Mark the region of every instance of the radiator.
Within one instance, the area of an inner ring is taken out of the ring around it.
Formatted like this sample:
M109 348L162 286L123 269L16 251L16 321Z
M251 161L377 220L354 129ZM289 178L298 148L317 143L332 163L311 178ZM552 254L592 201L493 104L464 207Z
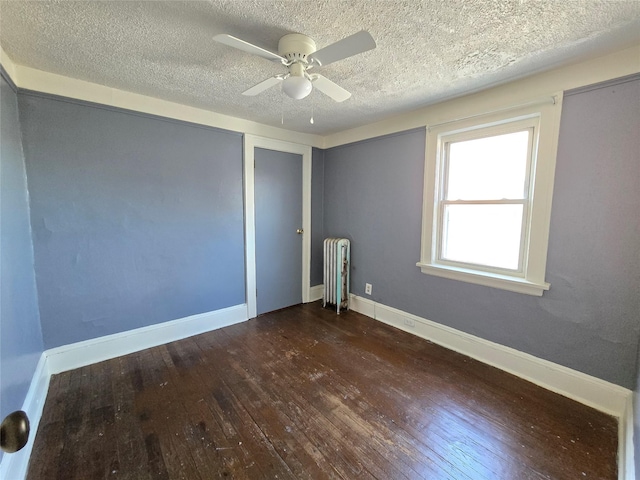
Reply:
M350 240L343 238L327 238L324 242L324 291L323 306L330 304L335 305L339 315L341 309L349 309L349 291L350 283L349 275L350 265Z

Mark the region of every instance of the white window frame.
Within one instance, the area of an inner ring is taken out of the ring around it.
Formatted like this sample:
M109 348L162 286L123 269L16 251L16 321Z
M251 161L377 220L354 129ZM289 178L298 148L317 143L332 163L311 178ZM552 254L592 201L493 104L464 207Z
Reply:
M427 128L425 160L421 255L417 266L426 274L532 295L540 296L551 287L545 280L546 264L554 178L560 119L562 94L558 93L546 98L484 114L480 113L461 119L447 121ZM444 198L445 150L447 143L491 136L527 129L534 129L530 139L532 150L528 167L527 188L524 211L525 217L523 227L521 257L517 271L469 264L441 259L442 202Z

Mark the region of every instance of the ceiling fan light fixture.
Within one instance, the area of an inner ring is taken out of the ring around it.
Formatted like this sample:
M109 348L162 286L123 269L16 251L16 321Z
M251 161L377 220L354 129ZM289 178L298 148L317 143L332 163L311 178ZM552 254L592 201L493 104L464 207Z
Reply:
M306 97L311 93L312 89L312 84L310 80L303 76L297 76L291 75L284 80L282 84L282 89L286 95L292 98L297 100L302 99Z
M315 42L308 36L297 33L288 34L281 37L278 43L278 54L271 52L241 39L227 34L222 34L212 37L215 41L242 51L254 54L270 60L277 61L288 68L288 74L278 74L255 85L241 94L248 96L254 96L280 83L285 94L291 98L298 100L307 97L314 87L337 102L345 101L352 96L349 92L325 77L318 74L308 75L307 70L315 66L319 67L363 53L376 47L373 37L367 32L363 30L317 50Z

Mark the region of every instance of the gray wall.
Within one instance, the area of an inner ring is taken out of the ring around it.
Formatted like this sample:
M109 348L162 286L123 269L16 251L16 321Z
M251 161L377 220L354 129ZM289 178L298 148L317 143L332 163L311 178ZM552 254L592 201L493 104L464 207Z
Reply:
M21 93L19 99L25 157L31 200L31 219L41 322L45 346L49 348L245 303L242 179L242 138L239 134L40 95Z
M419 260L425 131L419 130L329 149L325 153L324 234L346 236L352 240L352 292L364 297L364 282L373 283L373 300L630 388L636 386L636 361L640 304L640 151L638 132L640 128L640 80L584 90L566 97L563 108L550 234L547 275L552 288L541 298L425 275L414 264Z
M39 358L43 350L43 344L38 313L36 287L33 266L33 253L29 217L29 203L22 146L16 93L4 78L0 78L0 258L1 265L0 292L0 420L14 410L21 409Z
M324 238L323 227L324 182L324 150L312 148L312 172L311 205L312 214L311 223L312 230L311 247L311 255L310 286L315 286L323 284L323 242Z

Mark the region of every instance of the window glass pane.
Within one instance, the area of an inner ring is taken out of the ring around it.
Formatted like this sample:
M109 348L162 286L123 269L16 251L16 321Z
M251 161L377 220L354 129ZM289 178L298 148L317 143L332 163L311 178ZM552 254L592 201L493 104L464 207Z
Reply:
M530 130L465 141L453 142L449 143L447 194L446 200L484 200L523 199L525 192L525 183L528 154L528 143Z
M446 260L513 270L518 270L523 209L523 204L477 205L455 205L445 205L443 221L442 258Z

